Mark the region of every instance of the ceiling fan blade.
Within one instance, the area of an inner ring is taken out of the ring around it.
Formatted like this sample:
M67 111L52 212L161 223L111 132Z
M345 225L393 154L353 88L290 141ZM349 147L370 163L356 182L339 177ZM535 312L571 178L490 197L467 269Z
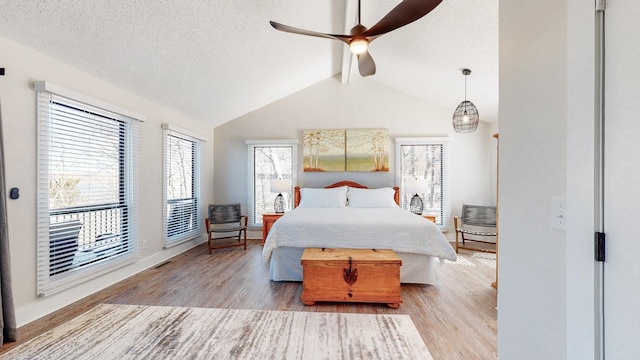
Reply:
M340 35L328 34L307 30L297 28L282 24L272 21L270 21L271 26L276 29L281 31L286 32L303 35L318 37L325 38L342 41L348 44L351 37L350 35Z
M430 12L442 2L442 0L404 0L394 8L376 24L360 35L368 37L371 42L376 37L406 25L421 18Z
M374 75L376 71L375 63L368 51L358 55L358 66L360 75L364 77Z

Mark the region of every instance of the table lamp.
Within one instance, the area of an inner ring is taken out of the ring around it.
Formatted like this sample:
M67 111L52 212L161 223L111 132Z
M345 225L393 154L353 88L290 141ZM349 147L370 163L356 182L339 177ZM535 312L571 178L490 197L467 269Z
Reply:
M427 180L421 179L406 179L404 185L406 193L410 194L414 194L410 201L410 205L409 207L411 212L416 214L421 215L423 211L423 202L421 198L418 194L422 194L426 191L428 184Z
M286 203L284 197L281 193L286 193L290 192L291 187L290 180L286 179L278 179L276 180L271 180L270 184L271 192L274 193L278 193L275 199L274 204L274 211L277 213L285 213Z

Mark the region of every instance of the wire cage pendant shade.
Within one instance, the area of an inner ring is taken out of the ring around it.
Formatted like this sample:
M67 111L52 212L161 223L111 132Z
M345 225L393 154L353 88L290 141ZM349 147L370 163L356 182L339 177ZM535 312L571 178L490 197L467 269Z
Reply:
M456 132L461 133L470 133L476 131L479 121L479 116L478 111L474 104L466 99L466 81L467 77L472 71L468 69L463 69L462 72L465 77L465 100L458 105L453 115L453 126Z

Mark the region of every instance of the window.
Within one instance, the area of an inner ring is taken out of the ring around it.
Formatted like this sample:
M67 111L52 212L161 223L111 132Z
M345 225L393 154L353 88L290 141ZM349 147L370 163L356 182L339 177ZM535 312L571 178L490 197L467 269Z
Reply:
M164 200L163 235L165 248L176 245L200 236L202 230L199 212L200 204L200 171L201 141L205 140L189 132L167 124L163 124L164 164Z
M297 140L283 140L281 141L247 141L249 158L249 226L257 227L262 225L262 213L274 213L274 201L277 194L270 191L271 180L281 179L290 180L291 187L289 193L282 195L286 198L287 209L292 209L292 203L293 187L296 183L296 172L295 172L297 148Z
M136 259L137 203L137 178L135 173L137 157L138 121L142 117L111 105L72 92L49 83L37 82L34 87L38 92L38 184L37 291L40 296L45 296L69 287L131 262Z
M448 139L444 138L396 138L396 184L400 185L401 204L402 208L409 210L409 205L412 194L408 194L404 190L405 181L410 179L427 180L427 187L424 193L417 194L422 198L424 207L423 214L435 215L438 227L444 230L448 229L449 221L448 188L447 178L448 172L447 168L448 152Z

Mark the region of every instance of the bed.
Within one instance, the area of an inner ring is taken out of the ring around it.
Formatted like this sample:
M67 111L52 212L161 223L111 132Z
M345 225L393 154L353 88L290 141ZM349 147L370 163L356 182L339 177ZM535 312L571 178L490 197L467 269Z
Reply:
M401 275L401 283L437 284L436 270L437 258L455 261L456 255L448 241L434 223L425 218L402 209L398 206L399 200L398 188L387 188L369 189L365 186L351 181L343 181L318 189L296 187L294 195L294 210L287 213L274 223L265 242L263 250L263 262L269 264L271 281L302 281L302 266L300 262L304 249L309 247L330 248L358 248L393 249L402 260Z

